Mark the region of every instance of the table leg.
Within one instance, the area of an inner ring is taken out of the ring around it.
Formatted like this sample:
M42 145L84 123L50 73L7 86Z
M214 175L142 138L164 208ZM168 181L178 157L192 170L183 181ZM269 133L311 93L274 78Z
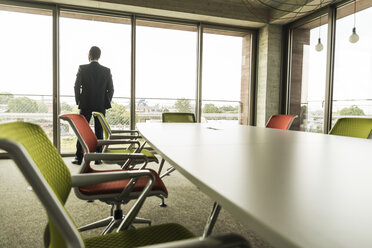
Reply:
M165 159L163 157L162 159L159 166L158 172L159 176L161 172L164 164L165 163Z
M217 220L219 213L221 209L221 206L216 202L214 202L212 209L212 210L208 219L206 225L204 229L203 236L203 238L205 238L211 234L214 226Z

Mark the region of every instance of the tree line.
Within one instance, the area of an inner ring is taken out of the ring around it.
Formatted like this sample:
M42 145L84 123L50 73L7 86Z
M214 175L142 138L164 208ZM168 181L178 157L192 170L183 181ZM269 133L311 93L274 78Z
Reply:
M48 113L48 106L44 102L36 101L30 98L22 96L23 97L16 97L12 94L8 92L0 92L0 105L6 106L5 112L18 113ZM107 111L106 116L109 122L115 125L121 125L129 123L130 116L125 106L114 102L112 104L112 108ZM238 106L235 107L231 106L225 106L219 107L213 104L205 104L202 110L205 113L238 113ZM182 98L181 99L177 99L173 107L176 112L193 112L191 105L191 100ZM346 107L337 112L342 116L363 116L365 115L364 111L354 104L349 107ZM77 106L72 106L65 102L61 102L61 113L78 113L78 109ZM169 108L161 108L157 111L164 112L170 112ZM141 102L145 104L145 101Z

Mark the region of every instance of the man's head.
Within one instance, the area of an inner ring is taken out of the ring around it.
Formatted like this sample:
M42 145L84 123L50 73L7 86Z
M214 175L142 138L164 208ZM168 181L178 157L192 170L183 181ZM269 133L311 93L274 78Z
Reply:
M100 48L99 48L96 46L92 46L89 52L88 58L89 56L89 61L96 60L98 60L100 58L101 52Z

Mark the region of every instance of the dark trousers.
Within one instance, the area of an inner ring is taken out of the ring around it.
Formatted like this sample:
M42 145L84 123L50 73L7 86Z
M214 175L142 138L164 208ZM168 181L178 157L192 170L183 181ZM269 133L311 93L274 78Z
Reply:
M95 133L98 139L103 139L103 130L101 125L97 117L94 117L94 123ZM82 147L79 141L77 141L76 148L76 157L78 160L82 160L83 156L83 152ZM89 123L92 116L92 111L88 111L80 110L80 114L81 114L85 117L88 122ZM97 148L96 152L100 152L102 151L102 147L101 146L97 147ZM105 115L105 111L102 112L102 114Z

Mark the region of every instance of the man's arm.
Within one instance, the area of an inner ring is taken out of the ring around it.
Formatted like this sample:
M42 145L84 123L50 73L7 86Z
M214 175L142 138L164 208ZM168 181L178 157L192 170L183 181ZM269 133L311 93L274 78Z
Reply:
M110 103L111 103L114 92L114 88L113 84L112 75L110 70L109 68L109 73L107 74L109 74L108 78L107 91L107 95Z
M82 81L81 68L79 65L79 69L78 72L76 76L76 79L74 87L75 97L76 105L79 105L80 99L81 89Z

